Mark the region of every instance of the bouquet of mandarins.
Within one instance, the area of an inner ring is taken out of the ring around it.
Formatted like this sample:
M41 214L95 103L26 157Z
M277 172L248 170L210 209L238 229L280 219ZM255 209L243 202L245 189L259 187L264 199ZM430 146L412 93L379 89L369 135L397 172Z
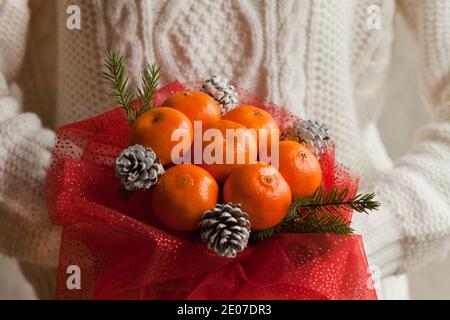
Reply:
M358 179L351 176L346 168L335 162L334 143L323 124L300 119L282 108L267 102L248 92L230 85L226 79L216 76L206 81L183 84L176 81L158 90L159 67L152 65L146 69L136 99L118 52L106 55L105 77L113 86L113 96L121 107L93 118L59 128L48 179L47 191L49 214L53 223L63 227L57 284L57 298L62 299L377 299L360 236L351 233L352 211L367 213L378 208L373 194L357 195ZM73 270L80 272L77 277L70 275Z

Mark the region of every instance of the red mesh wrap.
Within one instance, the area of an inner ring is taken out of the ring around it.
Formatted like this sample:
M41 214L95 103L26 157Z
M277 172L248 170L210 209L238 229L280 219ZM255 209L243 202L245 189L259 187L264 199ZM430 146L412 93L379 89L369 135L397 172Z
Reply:
M177 234L166 229L152 215L148 192L135 192L126 202L121 195L122 186L115 176L114 161L121 151L128 146L128 125L120 108L99 116L63 127L58 130L56 144L48 177L47 190L49 214L53 223L64 227L60 251L56 298L61 299L376 299L360 235L342 236L327 234L277 234L267 241L256 246L252 245L235 259L222 258L211 252L198 239L195 235ZM348 171L334 163L334 148L321 160L325 186L349 187L354 194L358 182L351 178ZM241 90L240 95L243 102L260 106L270 111L284 128L298 119L280 107L264 102ZM81 290L69 290L66 284L68 277L67 268L72 265L79 266L81 271ZM174 93L193 86L183 86L177 81L159 90L156 99L158 104Z

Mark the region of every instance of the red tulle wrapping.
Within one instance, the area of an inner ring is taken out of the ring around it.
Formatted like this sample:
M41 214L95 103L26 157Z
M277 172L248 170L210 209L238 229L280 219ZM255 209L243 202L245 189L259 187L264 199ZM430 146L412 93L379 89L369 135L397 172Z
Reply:
M56 298L61 299L377 299L374 290L360 235L342 236L327 234L278 234L262 244L250 247L233 260L219 257L210 251L192 235L175 234L164 227L152 216L148 192L136 192L125 202L121 196L122 187L114 173L114 160L127 145L128 125L121 110L116 109L100 116L59 128L57 135L57 143L48 177L47 194L50 218L54 223L63 227L57 284ZM334 148L321 159L325 186L349 187L352 193L356 192L358 181L352 178L346 169L334 163ZM240 90L241 102L261 106L272 113L284 129L298 119L283 109L258 99L250 93ZM68 290L66 283L68 277L67 268L72 265L79 266L81 271L81 290ZM158 104L174 93L193 86L175 82L159 90L156 99ZM347 212L348 220L352 213Z

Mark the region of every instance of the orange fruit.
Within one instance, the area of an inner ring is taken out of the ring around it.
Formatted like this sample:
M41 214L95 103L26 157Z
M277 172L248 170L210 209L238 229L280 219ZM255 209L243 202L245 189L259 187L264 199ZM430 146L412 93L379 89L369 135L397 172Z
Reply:
M258 147L260 147L259 135L258 131L262 129L267 129L267 145L268 155L271 154L270 150L272 135L275 139L279 139L279 128L277 123L270 113L260 108L254 106L248 105L242 105L232 110L223 116L223 119L233 121L241 124L245 126L250 129L255 129L258 134ZM276 130L276 135L272 133L271 129L272 130Z
M294 141L281 141L279 145L279 170L290 186L293 197L300 197L313 196L314 194L320 186L322 181L322 172L319 161L313 153L304 145Z
M129 140L132 145L139 144L152 149L156 154L164 165L172 162L172 150L180 141L171 141L172 134L175 130L179 129L185 132L186 136L190 138L191 145L193 141L193 126L190 120L181 112L175 109L162 107L160 108L155 108L142 114L134 123L131 128L130 133Z
M219 194L219 186L211 175L205 170L197 166L189 164L183 164L172 167L164 173L153 189L152 198L152 209L157 218L164 224L170 228L179 231L184 231L188 232L196 229L204 213L215 206L218 202Z
M225 203L241 204L243 210L249 214L252 230L264 230L275 226L283 220L289 211L292 200L291 191L288 184L276 168L264 163L257 163L257 164L241 166L230 175L225 183L223 190L223 199Z
M221 120L221 110L216 100L207 94L202 92L183 92L174 95L165 101L162 106L167 107L173 108L178 110L185 114L192 122L197 121L201 121L205 123L213 121Z
M232 171L243 164L255 163L257 159L257 147L256 138L253 132L242 125L235 122L224 120L210 122L203 126L202 161L200 166L208 171L216 180L219 184L223 184ZM217 129L219 134L217 142L215 137L209 141L205 141L205 134L210 129ZM212 146L214 145L221 146L223 151L222 158ZM227 141L227 130L234 135ZM210 163L214 161L216 163Z

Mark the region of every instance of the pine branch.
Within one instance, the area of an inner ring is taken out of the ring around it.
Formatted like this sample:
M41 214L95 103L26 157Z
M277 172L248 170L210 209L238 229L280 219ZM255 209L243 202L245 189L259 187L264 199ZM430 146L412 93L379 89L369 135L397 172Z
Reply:
M250 239L250 241L255 242L262 242L272 237L277 231L277 227L273 227L275 228L272 228L256 232L251 232Z
M252 240L257 241L263 241L269 238L276 233L330 233L346 235L354 233L343 211L344 212L353 210L359 213L368 213L379 208L380 204L374 200L376 194L359 195L348 197L349 193L348 189L341 191L335 188L328 190L321 187L312 198L299 198L294 201L285 219L277 226L273 228L252 234Z
M136 118L140 116L143 113L147 111L154 106L154 99L156 91L159 85L160 75L160 68L158 64L147 65L147 66L142 77L142 81L141 88L137 89L140 96L139 101L139 108L136 115Z
M332 188L326 192L325 188L321 187L312 198L301 199L296 201L297 207L303 210L308 209L315 209L320 211L323 213L329 213L333 214L341 212L343 210L355 211L358 213L364 213L368 214L371 211L378 210L380 203L374 200L375 196L375 193L361 195L361 194L348 198L349 190L345 189L339 192L337 188Z
M290 233L331 233L345 235L354 233L349 223L344 217L324 215L320 212L314 211L300 212L296 217L290 219L286 219L280 226L278 229L279 232Z
M133 107L134 91L132 86L126 73L125 67L123 63L123 57L117 52L108 52L105 57L105 71L103 74L104 79L111 85L112 89L112 95L116 103L120 105L125 112L129 123L132 124L136 118L136 112Z
M160 73L160 67L156 64L148 65L143 74L141 86L138 90L138 105L136 109L133 102L135 95L135 91L126 73L126 70L123 62L123 58L119 52L108 52L105 57L105 71L103 74L104 79L112 86L112 95L116 103L120 105L125 112L129 123L131 124L142 114L150 109L153 105L155 94L159 85Z

